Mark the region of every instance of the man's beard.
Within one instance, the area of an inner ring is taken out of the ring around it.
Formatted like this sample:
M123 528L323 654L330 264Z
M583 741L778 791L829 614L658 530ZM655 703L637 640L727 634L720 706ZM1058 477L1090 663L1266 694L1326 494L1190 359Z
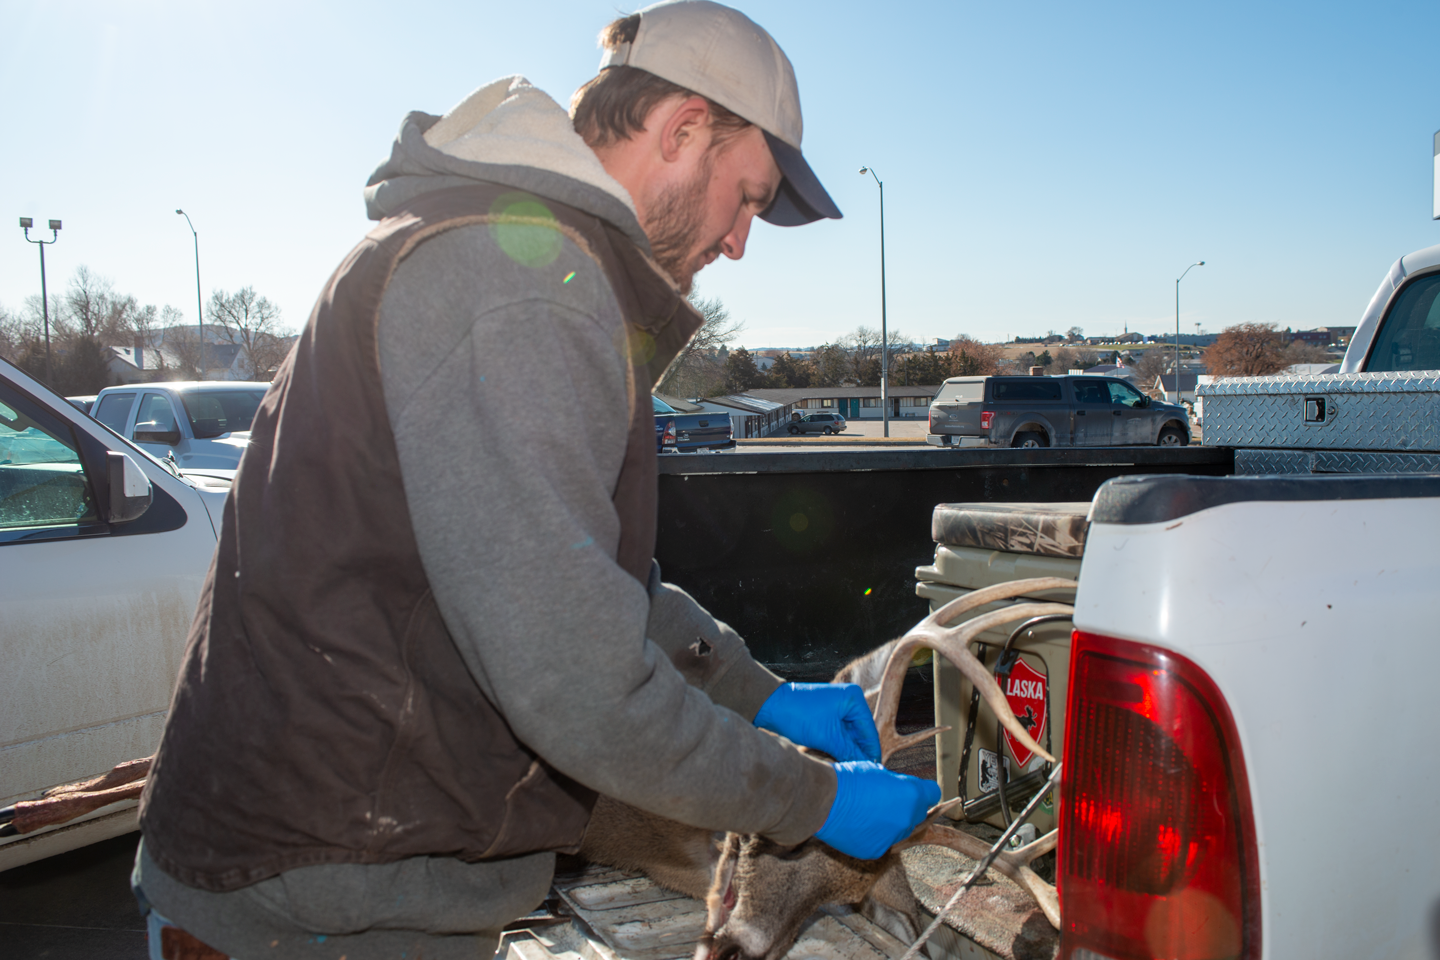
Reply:
M703 257L712 251L691 252L696 237L703 227L706 194L713 162L708 154L701 162L696 175L690 182L667 187L658 196L647 219L646 232L650 240L652 257L675 281L683 293L690 294L694 276L703 265ZM718 242L714 250L719 252Z

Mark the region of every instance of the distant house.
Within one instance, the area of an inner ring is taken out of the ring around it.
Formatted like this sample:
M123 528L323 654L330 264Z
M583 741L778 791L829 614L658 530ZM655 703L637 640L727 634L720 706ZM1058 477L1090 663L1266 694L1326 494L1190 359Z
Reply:
M1162 374L1157 376L1149 391L1160 398L1173 401L1175 396L1177 378L1175 374ZM1196 386L1199 378L1198 374L1181 372L1178 376L1179 390L1179 400L1194 403L1196 396Z

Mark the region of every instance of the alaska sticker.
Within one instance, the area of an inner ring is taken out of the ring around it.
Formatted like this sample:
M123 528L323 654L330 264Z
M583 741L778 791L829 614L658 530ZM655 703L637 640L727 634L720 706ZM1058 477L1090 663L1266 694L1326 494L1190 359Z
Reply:
M1016 663L1005 684L1004 692L1014 714L1033 739L1039 742L1045 728L1046 716L1045 676L1032 668L1021 658ZM1023 768L1034 754L1015 739L1009 731L1002 728L1005 740L1018 765Z

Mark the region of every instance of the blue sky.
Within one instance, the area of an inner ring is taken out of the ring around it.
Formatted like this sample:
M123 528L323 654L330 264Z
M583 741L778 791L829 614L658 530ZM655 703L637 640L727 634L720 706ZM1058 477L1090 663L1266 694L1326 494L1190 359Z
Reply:
M742 262L719 261L698 276L702 294L719 296L747 328L740 341L750 347L818 344L880 319L878 189L858 168L871 164L885 182L889 325L916 339L967 334L990 340L1082 326L1089 334L1174 330L1174 278L1199 259L1180 290L1184 331L1258 320L1296 328L1354 324L1389 265L1403 253L1440 242L1440 222L1432 221L1432 135L1440 126L1440 3L924 3L756 2L739 5L784 46L798 73L806 124L805 153L847 217L789 230L759 223ZM0 123L9 144L0 156L0 211L11 237L0 244L0 305L13 309L39 290L38 259L13 218L64 219L60 243L46 252L52 291L83 263L144 303L171 304L195 318L193 239L175 207L184 207L199 230L203 292L253 285L300 327L331 270L367 228L360 190L411 108L440 114L484 82L518 72L562 101L595 71L597 30L625 8L596 0L517 3L214 2L210 0L0 1Z

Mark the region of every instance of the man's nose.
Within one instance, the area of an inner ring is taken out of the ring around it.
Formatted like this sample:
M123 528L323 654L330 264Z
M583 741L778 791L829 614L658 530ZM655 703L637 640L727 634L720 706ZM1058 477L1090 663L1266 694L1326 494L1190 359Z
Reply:
M753 218L753 213L744 208L739 214L732 231L722 239L722 251L729 259L738 260L743 257L749 231Z

